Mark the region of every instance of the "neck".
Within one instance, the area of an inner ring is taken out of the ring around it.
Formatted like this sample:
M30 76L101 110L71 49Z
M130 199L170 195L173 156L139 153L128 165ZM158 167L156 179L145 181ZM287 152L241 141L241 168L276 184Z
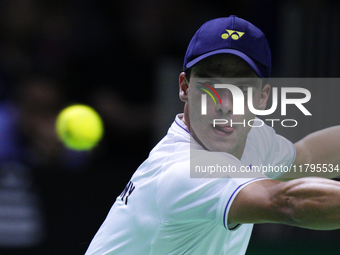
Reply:
M182 120L186 126L187 126L189 131L190 131L190 126L189 111L188 105L189 104L185 103L184 110L183 118Z

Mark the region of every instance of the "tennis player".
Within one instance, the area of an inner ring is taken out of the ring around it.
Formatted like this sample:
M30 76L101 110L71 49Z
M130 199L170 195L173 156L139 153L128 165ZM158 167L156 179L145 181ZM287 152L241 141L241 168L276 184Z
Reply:
M184 70L179 77L180 99L185 102L184 113L177 115L167 134L155 147L134 174L124 190L117 198L106 219L93 239L86 253L87 255L120 254L227 254L238 255L245 254L254 223L280 223L312 229L336 229L340 227L340 184L332 180L316 177L302 178L285 182L273 179L281 177L282 173L274 174L269 178L261 173L254 175L247 174L242 176L230 171L214 178L205 178L211 174L202 169L200 178L191 178L193 164L212 166L228 166L235 169L263 164L289 167L293 164L312 163L320 160L339 165L339 143L333 142L335 137L339 137L340 131L338 126L312 134L294 145L286 139L276 134L271 127L252 128L248 126L224 124L214 125L213 119L226 119L234 123L247 122L255 117L245 103L243 116L234 114L233 97L228 89L217 90L220 101L206 100L206 113L202 114L201 100L208 89L211 81L217 83L222 79L231 79L240 90L246 93L245 87L252 87L253 106L257 109L265 109L271 86L263 81L270 76L271 66L271 54L265 35L252 24L235 16L207 21L196 33L189 44L184 60ZM316 144L320 144L320 140L329 145L318 150Z

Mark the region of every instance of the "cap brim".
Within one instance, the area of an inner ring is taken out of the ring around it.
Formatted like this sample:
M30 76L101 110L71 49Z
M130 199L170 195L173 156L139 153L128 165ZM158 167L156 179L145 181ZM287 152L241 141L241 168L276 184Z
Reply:
M194 59L187 63L186 68L190 68L194 65L198 63L200 61L206 58L214 55L219 54L225 53L235 55L239 57L249 64L257 76L261 78L269 76L268 71L261 65L257 62L255 61L247 55L237 50L231 49L220 49L218 50L212 51L202 55Z

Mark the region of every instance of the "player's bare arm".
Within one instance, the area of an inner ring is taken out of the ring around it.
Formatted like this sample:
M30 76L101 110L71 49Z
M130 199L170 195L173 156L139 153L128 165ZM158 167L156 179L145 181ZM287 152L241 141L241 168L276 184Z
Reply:
M306 164L312 165L323 164L331 165L336 166L340 166L340 126L334 126L313 133L305 137L296 143L294 145L296 149L296 158L294 162L295 167L304 167L302 172L295 172L291 171L286 173L279 179L285 181L288 179L292 179L309 176L314 176L330 178L334 178L340 175L338 171L319 171L321 172L313 171L305 171Z
M328 230L340 228L340 183L336 181L315 177L309 177L283 182L276 180L261 180L250 184L241 190L235 199L230 209L228 223L279 223L306 228L320 230Z

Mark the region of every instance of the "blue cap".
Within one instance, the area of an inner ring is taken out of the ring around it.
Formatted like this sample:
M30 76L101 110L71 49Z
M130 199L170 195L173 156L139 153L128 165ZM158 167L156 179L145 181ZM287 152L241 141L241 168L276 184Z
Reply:
M266 38L262 31L249 22L233 15L229 17L219 18L211 20L202 25L190 41L184 60L183 70L191 67L203 59L216 54L227 53L235 55L241 58L248 63L255 73L261 78L269 77L271 70L271 52Z

